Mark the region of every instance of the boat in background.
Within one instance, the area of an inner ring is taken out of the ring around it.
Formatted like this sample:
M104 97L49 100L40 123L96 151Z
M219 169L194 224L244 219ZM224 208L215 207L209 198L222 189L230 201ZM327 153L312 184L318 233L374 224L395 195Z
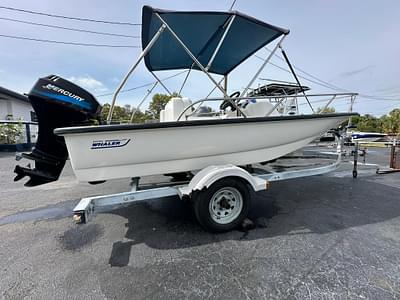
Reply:
M111 179L190 171L221 164L245 165L273 160L301 148L330 129L335 127L356 113L315 113L309 99L316 97L328 98L326 108L337 97L347 97L354 103L356 93L305 95L306 88L300 84L282 47L282 41L290 31L271 25L236 11L222 12L188 12L159 10L145 5L142 16L142 52L115 92L106 125L98 125L101 106L91 94L63 78L53 75L39 79L28 95L39 120L39 136L36 147L30 155L25 153L24 157L35 161L35 168L16 166L16 181L29 175L28 187L58 180L68 155L75 174L80 181L97 182ZM156 123L111 125L114 104L119 93L129 77L143 59L148 70L154 75L155 71L179 69L189 69L183 85L192 70L201 70L222 94L221 98L206 97L193 102L187 98L173 97L161 114L161 120ZM277 49L281 50L297 81L297 86L277 86L267 86L266 93L250 91L252 85ZM274 49L256 72L244 90L227 95L228 74L245 60L263 47L278 39ZM205 114L201 112L202 104L209 102L220 102L219 110ZM298 107L299 98L306 102L313 113L301 114ZM223 76L221 80L215 79L214 74ZM252 38L248 39L248 32L252 32Z
M352 142L366 143L371 142L375 142L379 140L387 137L387 134L375 132L365 132L357 131L353 131L349 133L351 137Z

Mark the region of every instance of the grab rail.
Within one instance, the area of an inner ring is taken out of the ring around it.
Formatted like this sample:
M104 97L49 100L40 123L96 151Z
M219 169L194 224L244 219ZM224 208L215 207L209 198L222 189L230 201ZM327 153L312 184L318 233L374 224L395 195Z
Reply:
M199 103L202 104L203 102L210 101L210 102L215 101L221 101L221 100L225 101L229 101L239 112L245 118L247 118L246 114L242 111L240 107L230 98L223 98L219 99L205 98L207 99L203 99L196 101L185 108L179 116L177 120L178 122L184 114L191 108L195 105ZM195 110L191 115L201 106L199 104L199 107L195 109ZM237 99L236 97L235 100Z
M321 97L333 97L327 100L327 104L317 113L320 114L324 112L334 100L339 99L350 97L351 101L349 111L352 112L352 107L354 103L355 98L359 93L322 93L318 94L302 95L303 94L295 95L287 95L265 96L250 96L237 97L233 99L224 97L220 98L207 98L196 101L191 104L182 111L177 120L178 122L185 115L188 110L193 108L196 105L200 103L200 105L189 115L186 117L193 115L199 108L201 104L208 101L212 102L219 101L229 101L245 118L248 117L236 103L236 100L255 99L266 99L275 100L279 99L272 109L266 114L266 116L270 115L283 101L289 99L305 98L306 97L310 98Z

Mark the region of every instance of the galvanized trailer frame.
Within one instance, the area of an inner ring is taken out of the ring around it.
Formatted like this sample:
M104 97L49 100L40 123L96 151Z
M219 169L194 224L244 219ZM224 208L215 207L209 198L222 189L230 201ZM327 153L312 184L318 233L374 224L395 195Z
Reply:
M256 192L268 189L271 182L324 174L336 170L342 161L342 139L338 144L336 152L320 154L319 158L335 158L332 162L326 165L316 167L293 170L275 171L267 171L263 172L257 171L250 172L243 168L232 165L209 166L197 172L190 181L178 183L170 183L169 185L161 187L152 187L141 190L139 186L139 178L132 178L131 191L114 194L105 195L82 198L73 211L74 215L73 218L76 223L88 223L99 209L104 212L106 207L110 207L118 205L125 205L137 202L149 200L160 199L173 196L177 196L181 199L190 200L195 192L207 189L216 182L225 178L234 178L245 182ZM309 158L304 155L303 159ZM316 158L315 154L312 158Z

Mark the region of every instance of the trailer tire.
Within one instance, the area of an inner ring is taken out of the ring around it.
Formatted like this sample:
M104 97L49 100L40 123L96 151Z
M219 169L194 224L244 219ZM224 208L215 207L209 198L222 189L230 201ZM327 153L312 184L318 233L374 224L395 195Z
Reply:
M248 186L240 179L229 177L218 180L206 189L204 190L194 192L192 196L194 212L197 219L200 224L205 230L216 233L229 231L241 224L247 215L250 207L250 194Z

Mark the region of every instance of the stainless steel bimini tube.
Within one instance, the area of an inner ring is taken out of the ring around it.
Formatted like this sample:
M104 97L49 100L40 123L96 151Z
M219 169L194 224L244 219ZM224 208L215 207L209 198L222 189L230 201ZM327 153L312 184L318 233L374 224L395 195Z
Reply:
M152 39L139 56L137 60L125 76L117 88L113 96L112 101L109 112L107 118L107 123L110 124L111 122L116 99L121 90L130 76L139 64L144 57L149 51L165 29L166 25L163 24L159 29Z

